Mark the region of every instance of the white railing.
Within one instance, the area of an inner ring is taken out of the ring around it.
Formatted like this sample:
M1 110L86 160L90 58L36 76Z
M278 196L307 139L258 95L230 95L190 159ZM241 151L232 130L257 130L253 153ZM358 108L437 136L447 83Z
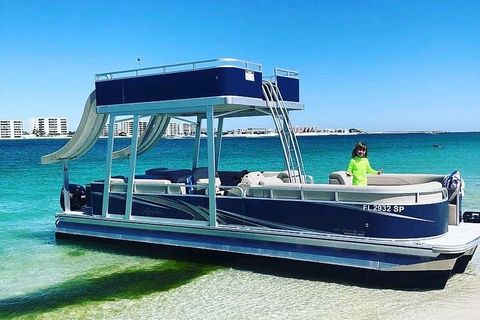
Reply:
M276 68L274 70L275 72L275 76L281 76L286 77L299 79L299 72L291 70L280 68Z
M404 204L427 203L432 203L446 200L448 196L447 190L438 183L422 183L412 190L412 186L388 186L380 188L374 187L369 187L369 190L361 188L348 187L337 185L325 185L297 184L249 186L244 189L246 197L278 199L287 199L310 200L358 203L367 203L371 202L380 203L399 203Z
M237 67L258 72L262 72L262 65L257 63L231 58L219 58L215 59L198 61L174 64L164 65L152 67L132 69L112 72L100 73L95 75L96 81L102 81L122 78L161 74L207 69L217 67Z

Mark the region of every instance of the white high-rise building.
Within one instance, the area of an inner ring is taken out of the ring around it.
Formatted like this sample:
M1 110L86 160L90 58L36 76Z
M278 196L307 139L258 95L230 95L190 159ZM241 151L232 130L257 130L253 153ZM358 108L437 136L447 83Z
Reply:
M183 126L182 126L178 123L174 122L170 122L167 127L166 132L165 130L165 135L171 137L179 136L183 136Z
M191 136L195 135L196 126L195 124L187 123L183 123L183 135L187 136Z
M30 128L32 133L38 136L66 136L68 133L68 127L67 118L47 117L49 118L43 117L45 118L34 118L30 119Z
M133 132L133 120L126 120L128 121L123 121L119 123L122 132L129 136L131 136ZM139 135L142 135L146 129L147 123L146 121L139 121L139 125L138 129L139 131Z
M130 136L132 135L133 127L133 120L127 120L125 121L116 122L115 124L114 131L114 136ZM145 132L148 122L146 121L139 121L139 135L141 135ZM104 128L102 132L103 137L104 136L108 136L108 134L109 124L107 123Z
M114 136L116 136L120 135L120 131L121 133L122 131L120 123L115 123L114 128ZM104 128L102 132L102 136L108 136L109 128L109 123L107 123Z
M0 120L0 138L21 138L23 133L23 124L24 126L23 120Z

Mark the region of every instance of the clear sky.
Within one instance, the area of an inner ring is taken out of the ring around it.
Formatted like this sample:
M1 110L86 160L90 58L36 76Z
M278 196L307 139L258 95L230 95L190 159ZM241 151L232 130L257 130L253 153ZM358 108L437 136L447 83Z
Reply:
M142 67L223 57L232 57L262 63L265 74L276 67L298 70L301 77L300 92L305 111L292 114L292 124L325 127L357 127L368 131L387 130L423 130L480 131L480 1L444 0L324 1L247 0L235 1L110 1L0 0L0 119L20 119L28 122L29 118L43 116L67 116L72 130L78 125L86 98L94 87L94 74L137 67L137 57L141 58ZM240 123L225 121L225 128L261 126L273 127L269 118L259 118Z

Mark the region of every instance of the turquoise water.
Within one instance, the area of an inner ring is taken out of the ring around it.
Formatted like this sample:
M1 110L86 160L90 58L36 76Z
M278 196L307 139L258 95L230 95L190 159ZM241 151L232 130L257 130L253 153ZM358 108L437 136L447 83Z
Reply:
M0 318L42 318L49 319L96 318L111 319L180 318L238 319L261 318L338 318L383 319L453 317L460 310L465 318L472 316L474 310L480 311L472 301L472 297L480 298L480 260L476 254L465 274L457 275L450 280L445 290L424 292L371 289L342 283L306 280L190 262L163 260L139 252L122 250L111 246L54 240L54 213L59 210L58 198L62 181L62 169L60 165L40 166L40 157L61 147L66 140L9 140L0 142ZM383 168L387 172L405 172L446 174L458 169L462 172L466 183L465 210L480 210L480 133L454 133L450 134L409 134L303 137L299 137L307 172L318 182L326 182L329 172L346 169L353 144L361 138L369 144L369 159L375 169ZM223 143L220 170L281 170L283 164L278 140L274 138L224 138ZM165 140L138 160L137 173L153 167L190 168L193 139ZM106 140L100 140L90 152L80 159L70 163L70 182L84 184L92 180L104 178ZM114 161L113 175L127 175L127 160ZM128 145L128 139L117 139L115 149ZM428 314L418 310L424 306L430 310Z

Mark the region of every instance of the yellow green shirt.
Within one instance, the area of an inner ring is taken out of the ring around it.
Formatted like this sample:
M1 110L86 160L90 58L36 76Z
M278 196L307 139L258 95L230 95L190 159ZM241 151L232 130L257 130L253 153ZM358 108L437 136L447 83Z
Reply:
M378 174L378 172L371 168L369 161L367 158L355 156L352 160L351 158L347 171L347 172L353 176L352 183L353 185L366 186L367 184L367 174Z

